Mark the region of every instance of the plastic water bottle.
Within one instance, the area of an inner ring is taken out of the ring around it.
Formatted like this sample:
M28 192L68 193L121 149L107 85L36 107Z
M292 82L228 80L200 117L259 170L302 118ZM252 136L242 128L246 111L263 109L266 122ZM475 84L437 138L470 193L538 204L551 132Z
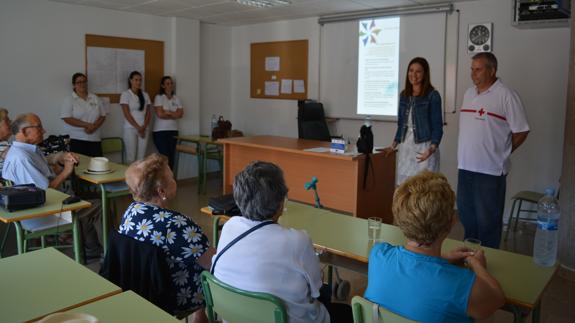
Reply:
M217 127L217 119L215 114L212 114L211 121L211 130L212 130Z
M560 215L560 211L558 202L554 197L554 188L547 188L545 191L545 196L540 199L538 203L537 222L537 227L534 244L533 259L535 263L541 266L549 267L554 265L557 257L558 243L558 223Z

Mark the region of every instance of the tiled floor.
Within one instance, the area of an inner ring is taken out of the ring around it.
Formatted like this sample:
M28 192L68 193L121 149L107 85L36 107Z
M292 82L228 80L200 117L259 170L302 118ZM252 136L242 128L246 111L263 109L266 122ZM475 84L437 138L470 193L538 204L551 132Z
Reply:
M551 282L543 296L541 318L541 323L575 323L575 273L561 269ZM212 235L211 220L199 212L200 207L207 205L207 197L221 194L221 186L218 178L211 178L208 183L208 195L197 195L197 183L193 180L181 180L178 184L178 195L170 207L190 216L194 221L204 229L204 233L211 239ZM534 229L532 225L520 223L517 233L510 235L508 242L503 245L504 249L525 254L531 254ZM363 294L367 281L366 276L356 272L340 269L341 277L350 281L352 288L350 296ZM504 311L498 311L492 317L481 322L497 323L513 322L513 315ZM3 255L7 256L16 254L13 229ZM463 235L463 228L459 224L453 231L450 237L456 239L461 239ZM99 261L92 261L87 266L97 272L100 266ZM123 211L130 201L125 199L118 202L118 209ZM0 231L3 235L6 226L0 223Z

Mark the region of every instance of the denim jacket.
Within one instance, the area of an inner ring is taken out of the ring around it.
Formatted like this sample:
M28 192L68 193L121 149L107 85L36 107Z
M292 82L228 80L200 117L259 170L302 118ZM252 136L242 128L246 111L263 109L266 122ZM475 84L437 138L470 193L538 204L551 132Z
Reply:
M439 146L443 133L443 125L442 114L441 97L437 91L433 89L427 96L421 97L412 97L415 101L414 106L414 110L412 115L414 135L414 139L416 143L420 143L429 141L437 146ZM404 141L407 130L407 123L409 110L409 103L410 97L404 96L400 96L398 112L398 125L394 141L400 143Z

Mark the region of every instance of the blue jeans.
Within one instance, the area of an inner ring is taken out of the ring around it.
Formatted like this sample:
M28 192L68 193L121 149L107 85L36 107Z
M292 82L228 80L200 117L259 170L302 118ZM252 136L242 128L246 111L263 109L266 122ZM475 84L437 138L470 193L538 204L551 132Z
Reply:
M475 238L481 240L483 246L494 248L499 248L502 230L502 222L504 209L506 186L506 175L496 176L459 169L458 175L457 204L460 220L464 227L465 231L465 238Z
M178 131L158 131L153 133L153 137L154 143L159 153L167 157L168 161L169 167L173 170L175 158L175 154L177 141L178 140L174 137L178 135Z

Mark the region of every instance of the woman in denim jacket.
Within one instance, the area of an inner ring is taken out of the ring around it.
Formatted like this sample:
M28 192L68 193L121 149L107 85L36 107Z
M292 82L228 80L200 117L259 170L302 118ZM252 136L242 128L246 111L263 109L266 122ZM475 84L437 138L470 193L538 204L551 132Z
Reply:
M410 61L408 67L405 88L400 94L397 131L392 145L384 150L387 156L393 151L398 150L397 174L396 179L398 186L406 179L424 169L435 172L439 172L439 146L443 133L443 128L441 97L431 84L429 64L424 58L416 57Z

